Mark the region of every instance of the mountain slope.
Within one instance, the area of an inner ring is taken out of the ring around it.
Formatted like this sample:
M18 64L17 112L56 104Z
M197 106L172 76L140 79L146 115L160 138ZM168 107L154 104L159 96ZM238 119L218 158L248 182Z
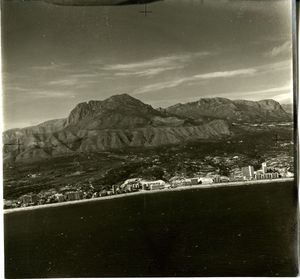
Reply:
M126 94L113 96L103 101L91 101L78 104L71 112L66 122L67 126L85 127L87 129L127 128L142 127L150 123L152 118L161 114L149 105L147 105L136 99Z
M167 112L177 116L186 117L196 120L209 119L223 119L232 122L256 122L289 121L291 117L284 110L279 103L273 100L264 100L256 102L255 101L239 100L231 100L224 98L203 98L198 101L184 104L177 104L166 109Z
M180 104L164 109L157 110L146 104L126 94L112 96L104 101L91 101L79 104L72 110L67 118L48 121L35 126L19 129L9 130L3 133L4 149L4 161L30 162L79 152L92 152L130 147L153 147L170 144L178 144L193 140L220 139L232 135L230 123L239 121L244 122L289 121L290 117L282 108L279 103L272 100L265 100L257 102L241 100L234 101L223 98L205 98L193 103Z
M292 115L293 113L293 104L283 104L281 105L284 110L289 114Z
M3 140L6 145L4 149L4 159L8 161L29 161L46 159L55 156L67 155L76 152L90 152L129 147L152 147L169 144L176 144L191 140L202 139L216 139L231 135L230 128L226 121L222 120L216 120L199 124L195 121L179 116L175 116L168 113L159 111L126 94L113 96L103 101L94 101L78 104L70 113L66 119L61 119L48 121L39 125L20 129L14 129L4 132L3 136Z

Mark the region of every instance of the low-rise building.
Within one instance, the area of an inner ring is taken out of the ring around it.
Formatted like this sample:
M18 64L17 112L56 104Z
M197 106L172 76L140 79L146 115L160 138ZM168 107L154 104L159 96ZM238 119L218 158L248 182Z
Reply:
M92 195L92 198L97 198L98 197L98 193L96 192L95 191Z
M21 196L20 201L21 199L22 204L28 205L37 203L38 199L38 196L35 194L28 194Z
M154 181L142 181L140 182L143 189L146 190L156 190L163 189L167 186L166 185L165 181L161 180L156 180Z
M226 176L220 176L220 182L225 183L230 181L230 178Z
M279 178L279 173L275 172L271 173L270 171L270 173L256 172L255 176L254 174L254 179L258 180L267 179L274 179Z
M63 194L59 193L54 195L56 199L57 202L64 202L65 200L65 196Z
M99 195L100 197L107 196L107 191L108 190L104 189L100 191Z
M70 201L74 200L78 200L82 199L82 192L76 191L69 191L71 192L66 192L65 195L66 200Z
M181 178L175 177L177 178L174 178L170 180L171 186L172 187L173 187L190 186L199 184L199 178L196 177L192 178Z
M290 172L283 168L284 169L280 169L279 172L280 176L283 178L295 177L293 176L295 175L291 172Z
M16 208L17 206L17 201L15 200L5 200L5 198L3 203L4 205L4 209L12 208Z
M199 184L210 184L214 183L214 181L213 177L201 177L199 180Z
M141 183L139 183L143 180L140 178L130 178L132 179L128 179L119 187L122 189L128 192L134 191L140 189L141 187Z
M287 171L286 176L287 177L294 177L294 173Z

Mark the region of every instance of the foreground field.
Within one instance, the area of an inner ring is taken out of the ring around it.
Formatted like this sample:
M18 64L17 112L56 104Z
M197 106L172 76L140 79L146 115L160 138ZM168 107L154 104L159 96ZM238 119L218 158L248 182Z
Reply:
M296 214L297 210L296 188L293 182L266 184L209 189L193 189L182 191L159 192L148 195L141 194L122 198L74 204L62 207L56 207L5 214L5 265L7 278L20 277L88 277L111 276L261 276L292 276L297 274Z

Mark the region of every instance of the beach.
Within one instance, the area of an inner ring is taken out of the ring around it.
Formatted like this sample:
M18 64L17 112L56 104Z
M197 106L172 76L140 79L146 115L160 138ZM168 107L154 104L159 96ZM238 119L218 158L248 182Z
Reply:
M229 187L242 186L262 184L285 182L293 181L295 179L293 178L283 178L273 179L257 180L247 181L229 182L206 184L201 184L171 188L167 188L159 190L146 190L129 193L120 194L108 196L94 198L90 199L86 199L56 203L41 205L32 206L3 210L4 214L6 214L23 211L42 209L53 207L67 206L67 205L83 203L92 202L103 200L117 199L131 196L140 195L159 193L163 192L178 191L183 191L193 189L205 189L212 188Z

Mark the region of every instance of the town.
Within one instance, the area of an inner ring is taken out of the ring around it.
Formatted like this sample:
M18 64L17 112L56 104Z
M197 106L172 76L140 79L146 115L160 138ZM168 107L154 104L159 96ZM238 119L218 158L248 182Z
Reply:
M88 187L74 187L70 185L62 187L59 190L55 189L43 190L37 194L33 193L26 194L21 196L17 199L11 200L4 200L4 209L8 209L57 203L87 199L92 199L135 192L150 191L177 188L179 187L209 185L222 183L226 186L226 183L242 182L246 183L250 181L268 180L284 178L291 178L295 175L285 167L273 167L271 162L269 167L265 161L261 165L261 169L255 171L253 165L245 166L241 168L236 168L231 171L229 176L226 176L213 173L208 173L204 176L187 177L181 176L175 176L166 181L161 179L157 180L148 180L140 177L136 178L129 178L119 185L117 184L105 189L99 191L91 182Z

